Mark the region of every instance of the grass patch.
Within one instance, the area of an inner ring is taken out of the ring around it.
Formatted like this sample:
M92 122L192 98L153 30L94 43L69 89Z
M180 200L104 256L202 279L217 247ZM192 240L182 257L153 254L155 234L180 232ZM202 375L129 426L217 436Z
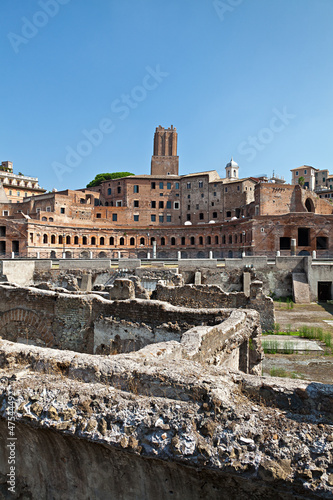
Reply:
M324 336L323 340L327 347L330 347L328 348L332 349L332 337L330 333L328 332L324 334Z
M300 337L307 338L313 340L318 340L324 343L330 349L332 349L332 337L331 333L327 332L324 332L322 328L317 328L305 326L302 326L299 331L299 333Z
M269 354L276 354L277 352L278 345L277 341L269 341L263 340L262 343L262 347L264 351L264 353Z
M289 372L284 369L285 368L277 367L272 367L270 370L270 376L277 377L290 378L294 379L298 378L302 378L299 376L301 375L296 372Z
M289 296L287 297L280 297L278 300L274 295L271 295L271 296L275 302L277 302L280 304L284 303L287 306L286 309L293 309L294 307L294 303L292 299L293 298Z
M285 341L283 344L283 350L285 354L293 354L294 352L295 351L293 342L289 341Z
M267 335L271 335L288 336L299 336L299 331L278 331L280 332L272 331L268 331L262 333L263 336Z

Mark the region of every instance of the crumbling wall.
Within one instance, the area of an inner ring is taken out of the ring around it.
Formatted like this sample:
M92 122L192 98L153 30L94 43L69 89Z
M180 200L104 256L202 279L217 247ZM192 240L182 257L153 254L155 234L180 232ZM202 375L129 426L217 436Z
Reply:
M128 500L135 498L193 500L208 498L214 500L273 499L282 500L331 498L333 491L331 457L333 449L332 432L332 386L296 380L285 381L227 372L221 367L203 365L179 356L182 348L177 341L147 347L139 352L108 357L74 353L22 345L0 340L0 441L8 445L8 417L15 421L15 494L8 496L8 446L0 446L0 491L4 498L73 498L77 500L114 498Z
M224 363L251 373L260 370L262 355L259 318L254 312L244 312L236 318L234 309L208 308L196 309L177 307L164 302L136 299L110 301L92 294L61 293L52 291L3 285L0 289L0 336L11 341L88 353L113 354L138 350L145 346L162 342L176 341L182 345L182 357L191 356L202 363L220 364ZM195 332L187 332L195 327L200 327L200 336ZM252 339L253 354L249 355L249 339Z
M255 281L250 286L252 291L249 298L242 292L238 292L226 293L219 285L186 285L178 287L167 287L159 283L152 295L152 299L164 301L185 307L196 308L244 308L258 310L260 314L262 328L265 332L272 329L275 321L274 305L272 299L264 295L262 291L262 282Z

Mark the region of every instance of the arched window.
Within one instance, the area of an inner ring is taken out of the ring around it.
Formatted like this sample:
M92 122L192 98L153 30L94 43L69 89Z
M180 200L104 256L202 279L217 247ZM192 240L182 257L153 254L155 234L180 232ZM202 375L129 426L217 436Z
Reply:
M114 245L114 237L110 237L109 242L110 245Z
M63 242L63 237L64 236L60 235L58 237L58 244L62 244Z
M190 241L191 245L195 245L195 238L192 236L190 239Z
M124 244L124 237L121 237L119 243L119 244L123 246Z
M132 237L130 239L130 245L133 246L135 245L135 239L136 238Z
M237 243L237 235L235 235L234 238L234 242Z
M171 240L171 244L172 246L176 245L176 241L175 237L172 237Z
M47 217L42 217L42 221L47 221Z
M219 242L219 238L216 234L215 239L215 244L218 244Z
M43 242L44 244L48 243L48 236L49 235L45 234L43 236Z
M203 238L201 235L199 238L199 245L203 245Z
M186 241L185 237L182 237L181 240L181 245L185 245L186 244L185 241Z
M91 243L92 245L96 245L96 237L92 236L94 237L91 237Z
M104 237L100 237L100 244L102 247L105 243L105 241Z
M55 244L56 243L56 239L55 235L51 235L51 244Z
M79 244L79 240L78 236L75 236L74 239L74 244L77 245Z
M67 245L71 244L71 238L68 234L66 237L66 243Z
M142 236L140 239L140 245L144 245L145 244L145 240Z
M163 236L161 239L161 246L164 246L165 244L165 239Z
M210 245L211 245L211 236L208 236L207 239L207 244Z
M226 237L224 234L222 237L222 244L226 244Z
M153 236L151 239L151 245L152 245L154 241L155 243L155 239Z
M232 244L232 235L229 235L229 244Z
M84 236L83 235L82 242L83 245L87 245L87 238L88 237Z

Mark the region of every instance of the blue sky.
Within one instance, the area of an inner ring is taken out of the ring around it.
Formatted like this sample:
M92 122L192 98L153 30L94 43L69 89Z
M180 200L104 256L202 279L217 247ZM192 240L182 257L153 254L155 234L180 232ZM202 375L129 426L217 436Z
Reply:
M333 0L147 0L1 0L0 12L1 34L0 55L2 64L1 93L1 125L0 160L14 161L14 171L38 177L41 185L47 189L77 189L86 185L99 172L128 171L138 174L149 174L155 126L177 127L181 174L216 169L223 178L224 168L231 156L239 163L241 177L275 173L290 182L290 169L305 164L333 170L333 29Z

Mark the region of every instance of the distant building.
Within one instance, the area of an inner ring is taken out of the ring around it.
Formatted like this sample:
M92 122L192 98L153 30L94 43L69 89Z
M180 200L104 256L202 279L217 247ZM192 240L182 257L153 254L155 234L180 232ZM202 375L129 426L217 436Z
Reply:
M20 256L58 258L94 257L115 258L121 256L142 258L155 256L163 258L239 257L243 254L250 255L275 255L276 251L289 256L292 250L301 255L308 255L315 250L321 255L333 254L333 204L328 200L322 199L314 192L316 168L305 166L293 170L293 185L286 184L279 176L257 178L253 177L239 178L239 166L233 159L225 166L226 174L222 179L216 170L179 175L179 158L177 154L177 130L173 127L166 129L160 126L155 131L150 175L138 175L103 181L101 185L92 188L48 193L32 196L24 196L20 204L10 203L0 191L0 255L9 257L13 253ZM308 188L303 190L297 181L302 175Z
M298 185L299 183L299 179L303 177L304 181L303 187L313 191L314 190L316 185L315 180L315 175L317 171L319 170L311 166L304 165L298 168L292 169L291 168L292 176L292 185Z
M3 188L4 192L10 203L20 203L27 197L41 194L45 192L45 190L39 186L37 177L32 177L24 175L20 173L16 174L13 173L13 163L9 161L3 161L0 166L0 184Z

